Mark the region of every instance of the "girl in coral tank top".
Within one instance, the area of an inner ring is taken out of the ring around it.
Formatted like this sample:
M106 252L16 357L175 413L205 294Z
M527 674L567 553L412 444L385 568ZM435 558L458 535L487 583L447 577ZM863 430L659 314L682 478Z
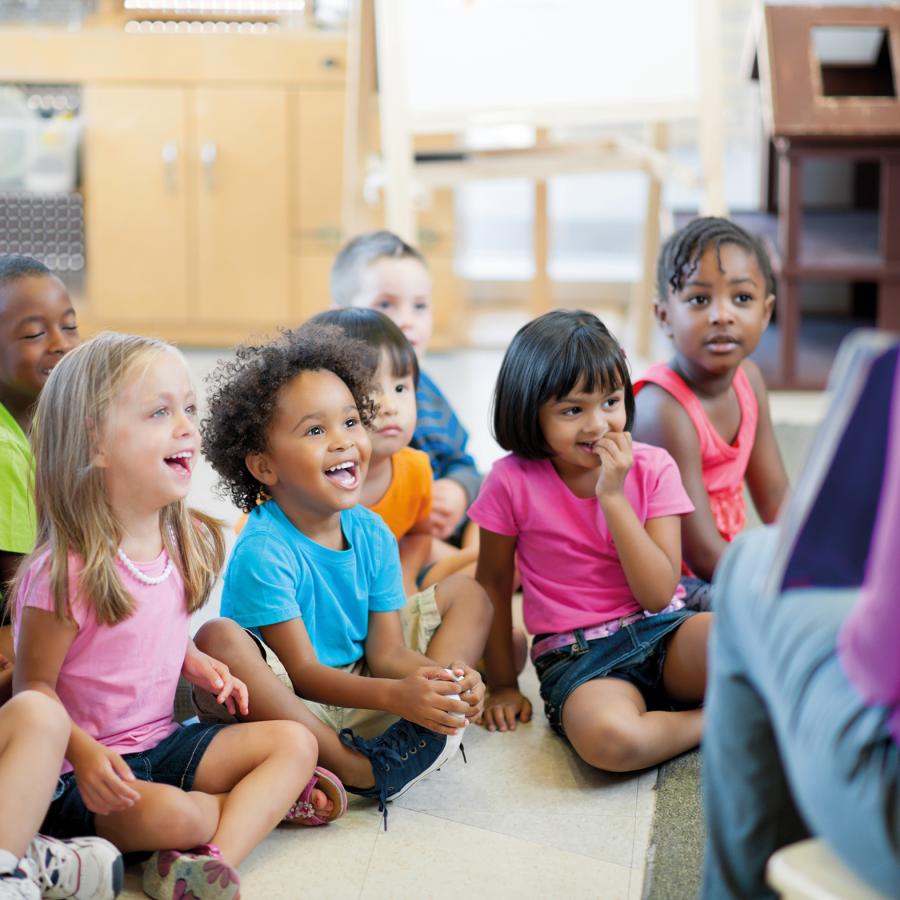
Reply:
M711 604L709 584L722 552L746 523L744 492L745 481L762 522L773 522L788 490L787 477L775 439L764 381L757 365L749 359L769 321L775 301L770 259L760 243L736 224L721 218L698 218L688 224L665 243L658 262L655 316L676 350L672 360L651 366L635 384L636 404L635 439L663 447L675 458L696 511L682 518L683 578L689 608L708 610Z

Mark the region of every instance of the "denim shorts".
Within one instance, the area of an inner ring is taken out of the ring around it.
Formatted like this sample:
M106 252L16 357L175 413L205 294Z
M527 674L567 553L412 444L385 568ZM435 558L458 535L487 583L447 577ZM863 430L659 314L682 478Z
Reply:
M225 725L194 724L180 727L153 748L121 756L138 780L172 785L188 792L192 789L197 769L204 754L212 740ZM40 830L41 832L57 838L66 838L96 834L94 815L84 804L73 771L60 776L57 789Z
M576 643L542 654L534 663L540 683L540 692L545 705L545 714L553 730L563 737L562 710L565 702L574 690L591 680L609 677L621 679L634 685L641 693L649 709L672 709L661 682L668 638L684 621L697 613L684 609L642 618L607 637L585 640L581 629L575 630Z
M681 576L680 585L684 590L685 594L683 601L687 609L700 612L712 611L713 603L712 584L696 576Z

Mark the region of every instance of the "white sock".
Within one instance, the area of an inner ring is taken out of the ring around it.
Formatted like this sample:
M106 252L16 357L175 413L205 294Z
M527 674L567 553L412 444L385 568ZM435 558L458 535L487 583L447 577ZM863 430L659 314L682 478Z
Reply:
M19 863L19 858L10 851L0 848L0 875L6 874L10 874L15 871Z

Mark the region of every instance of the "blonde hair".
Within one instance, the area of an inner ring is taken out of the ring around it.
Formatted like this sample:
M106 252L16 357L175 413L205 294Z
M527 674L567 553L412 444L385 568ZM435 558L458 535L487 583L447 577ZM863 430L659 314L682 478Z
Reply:
M112 404L139 365L147 366L160 354L180 355L175 348L161 340L108 332L95 337L64 356L51 373L40 395L32 428L32 439L35 459L35 502L39 526L35 550L19 567L13 590L17 603L21 578L34 562L45 555L56 616L70 619L68 588L68 554L73 550L82 560L78 589L94 609L98 622L111 626L131 616L135 601L121 580L114 560L123 534L104 489L102 472L92 463ZM224 542L220 521L190 508L181 499L160 510L160 526L164 545L183 578L187 612L193 612L205 603L224 560Z

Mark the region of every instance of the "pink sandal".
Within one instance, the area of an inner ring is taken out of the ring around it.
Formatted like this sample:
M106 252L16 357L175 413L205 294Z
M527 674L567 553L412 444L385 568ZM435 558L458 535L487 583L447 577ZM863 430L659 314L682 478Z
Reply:
M238 873L222 859L220 851L215 845L205 844L186 851L162 850L155 852L144 865L142 881L143 890L149 896L158 900L240 900L240 878Z
M338 777L325 768L317 766L312 777L298 798L285 815L282 821L286 823L307 826L314 826L325 825L343 815L347 807L347 796L344 788ZM318 815L310 799L314 788L319 788L333 804L333 810L328 818L323 818Z

